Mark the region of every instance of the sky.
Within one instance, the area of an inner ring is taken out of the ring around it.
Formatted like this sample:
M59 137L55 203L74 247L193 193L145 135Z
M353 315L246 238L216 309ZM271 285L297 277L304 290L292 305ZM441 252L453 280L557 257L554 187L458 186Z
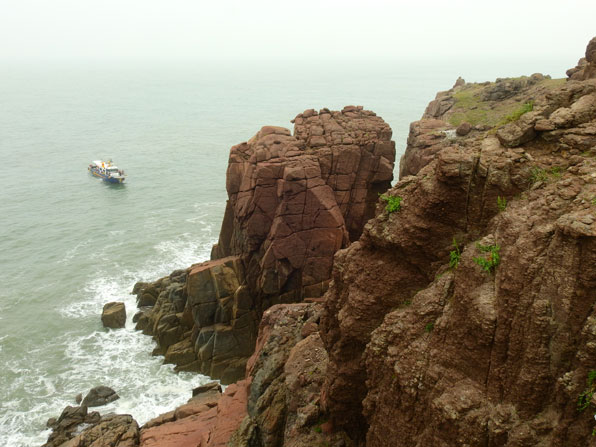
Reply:
M451 58L501 59L512 58L567 58L570 67L583 55L587 42L596 35L596 1L507 0L491 1L475 0L425 1L347 0L210 0L0 0L0 62L90 62L102 64L117 63L195 63L205 61L324 61L443 60Z

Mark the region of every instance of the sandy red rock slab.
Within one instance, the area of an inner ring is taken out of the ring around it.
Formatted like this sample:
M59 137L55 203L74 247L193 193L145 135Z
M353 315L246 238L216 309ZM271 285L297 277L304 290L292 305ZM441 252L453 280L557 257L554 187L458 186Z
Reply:
M174 413L179 419L142 429L140 443L140 447L225 447L231 435L235 431L246 414L248 381L244 380L228 386L215 406L210 406L211 402L204 402L200 399L188 403L178 408Z

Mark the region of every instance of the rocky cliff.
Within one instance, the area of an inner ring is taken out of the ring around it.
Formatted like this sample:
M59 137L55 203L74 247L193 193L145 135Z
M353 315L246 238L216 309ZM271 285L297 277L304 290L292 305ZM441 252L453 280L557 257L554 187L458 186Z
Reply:
M388 186L394 151L388 126L370 112L350 107L341 112L307 111L296 118L294 135L285 129L265 127L252 139L231 149L227 186L229 199L219 241L211 260L134 289L144 311L136 316L140 328L158 339L158 351L183 368L203 371L228 380L243 376L223 394L205 389L186 405L139 428L126 416L120 420L70 408L58 419L52 445L89 445L105 427L107 446L151 445L260 447L543 446L596 446L596 294L596 79L593 38L579 66L568 71L568 80L554 80L539 74L470 85L461 79L430 103L421 120L411 125L407 149L401 161L399 182L378 200L376 195ZM93 425L80 433L82 423Z
M178 369L198 371L228 383L244 376L246 360L253 353L260 319L264 311L274 304L299 302L307 298L321 297L327 289L335 252L360 236L365 222L373 216L378 195L388 189L393 176L395 149L389 126L373 113L360 107L348 106L340 112L308 110L294 118L294 135L287 128L263 127L250 141L231 147L225 186L229 196L218 244L212 249L212 260L174 273L151 284L136 284L134 292L143 311L137 318L138 328L155 337L158 342L156 353L165 355L165 361L178 364Z
M595 407L590 403L596 366L595 258L596 250L596 80L591 73L593 39L580 78L574 70L566 83L536 76L479 84L458 83L430 104L422 120L412 125L406 153L402 159L401 179L389 192L401 205L395 210L379 204L376 217L367 224L360 240L336 255L332 282L326 297L320 332L330 357L322 397L334 425L347 431L354 440L368 446L557 446L596 445L593 434ZM578 398L586 409L578 412Z

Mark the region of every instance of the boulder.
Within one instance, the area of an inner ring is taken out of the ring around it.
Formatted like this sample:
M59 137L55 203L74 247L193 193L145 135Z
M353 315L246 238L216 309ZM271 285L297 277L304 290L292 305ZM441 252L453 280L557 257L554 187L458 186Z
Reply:
M586 48L585 56L579 60L577 66L571 69L567 70L567 73L569 80L579 81L596 78L596 37L591 39Z
M118 394L112 389L106 386L98 386L93 388L92 388L82 401L82 406L91 407L103 406L115 400L119 399Z
M459 136L464 136L468 134L472 130L472 126L471 124L467 122L462 122L456 129L456 134Z
M83 429L96 424L100 421L100 414L97 412L88 413L87 406L66 406L58 418L50 418L47 422L46 426L52 429L47 442L41 447L54 447L63 446ZM69 444L72 445L79 445L77 444Z
M221 384L218 382L213 381L215 382L210 382L204 385L197 387L192 390L192 397L197 396L204 393L214 391L214 390L220 392L222 391Z
M126 318L126 312L124 303L120 302L109 302L104 305L102 314L101 318L103 326L107 328L122 328L125 326Z

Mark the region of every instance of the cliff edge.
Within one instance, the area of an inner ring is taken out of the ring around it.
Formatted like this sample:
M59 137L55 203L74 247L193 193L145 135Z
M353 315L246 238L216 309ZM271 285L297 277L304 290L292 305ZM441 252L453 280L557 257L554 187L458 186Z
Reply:
M592 432L594 426L593 377L596 373L596 318L594 289L596 282L596 80L591 73L593 39L580 77L575 70L567 81L551 80L540 75L481 84L458 83L430 104L422 120L412 125L406 152L402 160L400 181L387 193L400 203L396 210L379 204L376 217L367 224L360 240L336 254L332 282L326 297L320 332L330 357L322 399L334 425L367 446L531 446L596 445ZM578 412L578 398L585 409Z

